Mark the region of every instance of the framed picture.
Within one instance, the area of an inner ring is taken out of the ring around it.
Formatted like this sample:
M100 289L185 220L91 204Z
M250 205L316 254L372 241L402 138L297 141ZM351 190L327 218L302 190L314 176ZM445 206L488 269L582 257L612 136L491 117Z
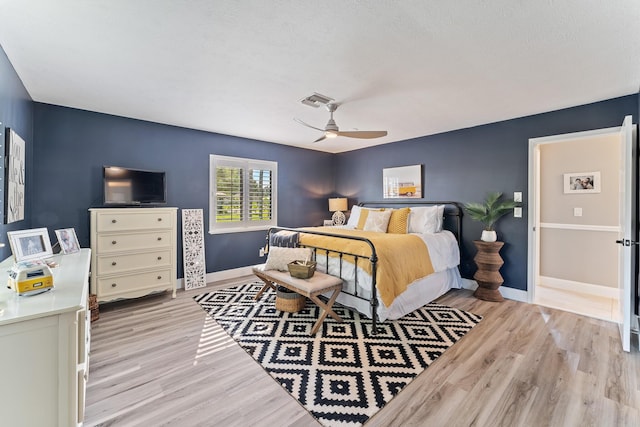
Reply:
M564 180L564 194L576 194L601 193L601 181L600 172L577 172L575 173L565 173L563 178Z
M70 254L75 253L80 251L80 247L74 228L63 229L55 230L56 235L63 254Z
M383 168L383 198L422 198L422 165L413 165L401 167L387 168Z
M27 261L46 258L52 256L52 249L47 228L39 228L33 229L7 232L7 234L13 255L16 262Z
M4 223L7 224L23 220L24 218L25 196L25 141L12 129L6 127L5 138L6 161L5 180Z

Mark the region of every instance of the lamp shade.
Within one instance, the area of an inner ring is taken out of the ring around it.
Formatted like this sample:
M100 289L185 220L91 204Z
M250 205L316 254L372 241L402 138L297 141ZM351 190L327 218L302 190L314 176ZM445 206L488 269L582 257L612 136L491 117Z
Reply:
M347 198L330 198L329 201L329 211L333 212L340 211L346 211L348 207L347 204Z

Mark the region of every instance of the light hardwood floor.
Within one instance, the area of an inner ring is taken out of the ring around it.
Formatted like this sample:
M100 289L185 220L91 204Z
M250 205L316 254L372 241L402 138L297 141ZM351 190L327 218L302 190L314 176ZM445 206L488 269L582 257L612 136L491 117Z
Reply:
M617 322L620 317L618 313L619 307L617 298L612 298L590 294L582 293L540 285L536 288L535 297L536 303L543 306L554 308L613 322Z
M502 303L479 301L467 290L453 290L437 302L483 315L483 321L440 357L367 423L367 427L384 426L640 426L640 356L636 344L632 353L622 353L616 324L544 307L507 300ZM224 282L194 291L179 291L176 300L164 295L100 306L100 319L92 324L91 364L87 391L86 426L319 426L313 417L221 330L192 299L194 295L230 285Z

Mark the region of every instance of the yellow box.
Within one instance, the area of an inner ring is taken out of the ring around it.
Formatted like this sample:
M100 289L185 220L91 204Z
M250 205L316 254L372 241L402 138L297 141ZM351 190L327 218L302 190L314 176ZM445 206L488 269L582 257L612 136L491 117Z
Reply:
M19 295L35 295L49 290L53 288L53 276L50 269L47 265L43 264L28 262L22 262L14 265L9 272L8 287L14 290Z

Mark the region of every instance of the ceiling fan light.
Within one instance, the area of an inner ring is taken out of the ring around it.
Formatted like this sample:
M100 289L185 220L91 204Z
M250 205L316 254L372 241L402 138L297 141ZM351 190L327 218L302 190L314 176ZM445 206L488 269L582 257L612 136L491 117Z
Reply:
M325 136L328 138L335 138L339 135L338 134L337 132L332 130L327 130L329 131L325 131Z

